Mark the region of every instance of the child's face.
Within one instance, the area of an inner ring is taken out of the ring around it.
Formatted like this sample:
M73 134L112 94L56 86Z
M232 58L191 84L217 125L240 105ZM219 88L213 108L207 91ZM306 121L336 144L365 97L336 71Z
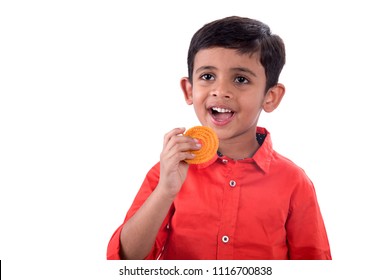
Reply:
M187 78L182 80L182 86L187 103L193 105L197 116L202 125L209 126L215 130L221 140L228 139L247 134L249 138L254 136L259 116L266 98L265 93L266 80L264 68L260 63L257 55L240 54L235 50L217 47L208 49L201 50L196 54L194 62L193 82L191 86Z

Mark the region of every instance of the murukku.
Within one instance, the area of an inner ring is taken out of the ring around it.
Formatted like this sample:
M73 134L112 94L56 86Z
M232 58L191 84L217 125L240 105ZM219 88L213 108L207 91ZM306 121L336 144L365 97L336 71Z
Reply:
M184 160L190 164L199 164L204 163L210 160L214 157L217 152L219 144L218 138L216 134L212 128L205 126L194 126L186 131L183 135L198 139L202 145L199 150L190 150L195 156L196 158Z

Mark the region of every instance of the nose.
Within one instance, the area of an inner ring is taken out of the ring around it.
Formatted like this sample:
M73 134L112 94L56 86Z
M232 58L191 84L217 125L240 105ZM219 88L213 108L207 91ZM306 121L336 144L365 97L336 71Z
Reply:
M214 82L214 87L211 92L210 94L215 97L223 98L225 99L229 99L233 97L232 91L231 91L229 82L227 81L219 81L215 83Z

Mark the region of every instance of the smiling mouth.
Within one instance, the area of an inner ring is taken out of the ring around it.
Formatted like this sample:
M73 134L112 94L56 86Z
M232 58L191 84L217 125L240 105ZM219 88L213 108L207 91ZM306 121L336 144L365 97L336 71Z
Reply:
M226 108L216 107L211 107L209 110L211 115L213 119L217 122L223 123L229 120L234 116L235 112L231 110Z

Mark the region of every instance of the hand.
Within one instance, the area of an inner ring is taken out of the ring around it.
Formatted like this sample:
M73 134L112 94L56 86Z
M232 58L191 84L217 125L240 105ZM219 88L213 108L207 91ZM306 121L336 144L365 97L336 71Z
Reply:
M198 140L187 136L183 136L185 129L183 128L176 128L167 133L164 137L163 149L160 155L160 178L158 188L171 197L175 197L180 190L183 183L187 175L189 165L183 160L192 159L195 157L189 150L199 150L201 146Z

